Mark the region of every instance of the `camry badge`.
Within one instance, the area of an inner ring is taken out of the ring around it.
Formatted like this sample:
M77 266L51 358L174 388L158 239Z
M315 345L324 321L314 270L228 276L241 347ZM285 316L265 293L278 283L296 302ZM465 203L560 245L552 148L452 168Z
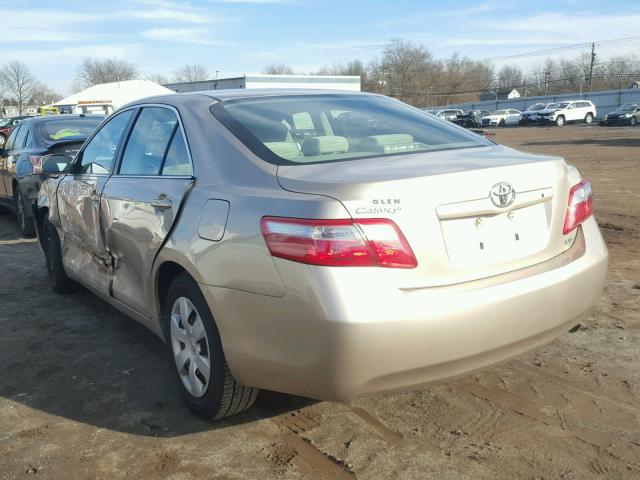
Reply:
M490 198L492 202L495 206L503 208L507 207L512 204L515 199L515 191L509 183L501 182L496 184L491 188L490 193Z

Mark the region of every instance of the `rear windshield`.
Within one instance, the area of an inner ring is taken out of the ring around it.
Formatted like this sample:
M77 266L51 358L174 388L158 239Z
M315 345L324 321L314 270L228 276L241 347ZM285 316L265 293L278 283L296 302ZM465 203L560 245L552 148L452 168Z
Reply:
M104 117L93 116L91 117L66 119L64 118L57 118L46 121L39 122L36 127L39 137L46 142L58 141L68 139L86 139L102 121Z
M211 112L237 137L258 156L267 161L279 164L295 164L350 160L378 156L387 156L420 152L487 146L493 144L478 135L434 118L417 109L392 99L370 95L333 95L265 97L233 100L213 104Z

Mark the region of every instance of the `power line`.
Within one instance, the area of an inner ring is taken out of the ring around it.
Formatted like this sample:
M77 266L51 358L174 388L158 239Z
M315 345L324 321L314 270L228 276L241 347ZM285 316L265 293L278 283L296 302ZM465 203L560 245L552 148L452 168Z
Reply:
M588 48L594 44L597 45L608 45L629 43L631 42L640 41L640 36L631 36L605 40L560 46L546 49L529 52L510 55L495 57L489 57L488 60L507 60L521 58L533 57L554 54L572 50Z

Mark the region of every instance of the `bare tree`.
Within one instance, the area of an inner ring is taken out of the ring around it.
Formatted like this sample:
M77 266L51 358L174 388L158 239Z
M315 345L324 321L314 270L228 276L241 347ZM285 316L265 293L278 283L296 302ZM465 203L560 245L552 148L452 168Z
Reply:
M291 75L295 73L293 69L289 66L284 64L272 64L267 66L263 69L263 73L268 74L287 75Z
M83 61L78 70L74 84L74 89L85 88L98 84L130 80L137 78L139 74L137 67L134 63L124 60L115 58L109 59L93 59L87 56Z
M498 71L497 78L497 88L504 91L508 93L510 91L515 88L518 88L523 82L523 73L521 69L514 65L505 65Z
M147 80L149 80L154 82L160 85L165 85L171 83L171 82L170 78L164 75L160 74L152 74L148 76L147 75Z
M381 61L375 70L375 74L378 78L378 82L382 87L383 92L387 92L403 101L409 100L414 94L417 86L423 83L425 74L432 59L431 53L423 47L401 39L392 39L390 43L385 47Z
M48 105L53 103L63 98L60 94L56 92L46 85L40 82L36 82L34 88L32 98L32 103L35 105Z
M3 69L3 74L2 74L8 95L18 106L19 114L22 114L24 107L31 101L36 85L34 78L25 64L16 60L8 63Z
M177 83L188 82L193 82L209 80L211 78L210 74L208 70L204 65L200 64L187 64L174 71L173 78L173 82Z

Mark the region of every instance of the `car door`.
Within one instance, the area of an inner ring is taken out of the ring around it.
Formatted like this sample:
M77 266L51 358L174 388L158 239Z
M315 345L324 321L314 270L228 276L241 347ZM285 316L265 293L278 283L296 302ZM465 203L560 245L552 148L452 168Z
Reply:
M569 121L575 121L579 119L580 119L580 115L581 109L579 108L577 103L573 103L569 104L566 110L566 120Z
M508 114L506 119L506 123L509 124L518 124L520 117L520 115L518 111L514 110L508 110Z
M144 316L149 317L152 312L150 294L154 284L151 274L152 266L157 253L166 239L179 212L182 201L193 182L191 160L187 147L186 138L176 110L166 106L144 106L136 119L122 152L118 172L111 177L106 185L101 198L103 230L107 248L114 261L112 288L113 297Z
M0 202L7 204L12 203L13 199L8 194L11 188L11 181L6 180L11 178L10 170L13 160L9 161L9 155L12 150L18 133L18 129L14 128L4 146L4 151L2 155L0 155Z
M136 110L130 109L117 114L111 118L98 129L79 152L70 168L70 174L65 176L61 181L58 188L58 205L60 222L63 234L63 260L65 269L100 293L106 295L110 293L109 289L112 269L111 259L106 249L102 235L100 221L100 198L103 189L113 169L122 139Z
M13 179L19 154L23 146L27 131L26 125L18 125L12 132L6 144L5 154L3 157L2 167L3 197L4 202L12 206L14 205L13 196Z

